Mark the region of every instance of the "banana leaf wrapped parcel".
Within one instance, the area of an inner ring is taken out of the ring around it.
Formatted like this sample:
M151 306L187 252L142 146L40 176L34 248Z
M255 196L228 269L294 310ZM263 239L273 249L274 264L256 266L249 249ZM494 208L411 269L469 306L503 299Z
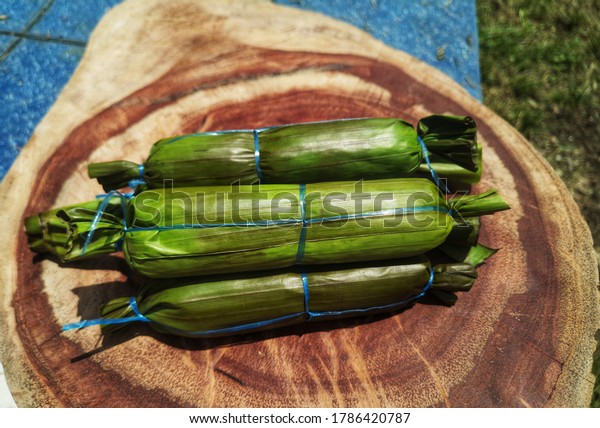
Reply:
M443 293L469 290L478 276L474 264L460 263L432 265L426 256L379 263L322 267L311 267L305 270L273 271L260 274L249 274L195 278L165 279L150 279L135 297L122 297L111 300L100 309L100 319L83 321L63 326L67 330L101 324L104 332L118 329L131 322L148 322L151 328L163 333L196 338L218 337L260 331L303 323L309 321L327 320L391 312L408 306L429 292ZM476 264L481 262L492 253L484 251L485 255Z
M150 278L168 278L278 269L299 265L363 262L421 255L443 244L461 219L489 214L510 208L494 190L477 195L461 196L447 200L430 180L414 178L351 182L335 182L300 185L215 186L190 188L145 190L129 200L120 199L122 211L109 195L96 210L71 208L56 213L68 226L66 243L54 251L51 245L39 246L35 251L44 252L50 250L66 262L122 249L126 260L132 269ZM34 218L26 220L26 232L39 237L39 221Z
M411 124L396 118L366 118L295 124L252 130L223 131L184 135L160 140L154 144L148 157L142 165L126 161L91 163L88 167L89 178L96 178L106 191L129 187L154 188L163 187L165 180L172 180L174 187L188 187L214 185L228 185L238 180L241 184L264 183L292 184L363 179L378 179L433 175L436 182L438 175L452 182L471 184L478 182L481 175L481 148L476 141L476 125L471 117L434 115L422 119L415 130Z
M102 200L98 199L63 207L57 208L27 217L24 225L28 240L28 245L31 250L37 253L50 253L63 260L69 251L69 242L72 238L72 233L68 220L70 211L81 212L96 213L103 203L103 210L106 216L122 216L123 210L123 197L117 196ZM100 235L96 238L99 239L104 230L102 224L98 224L96 231Z

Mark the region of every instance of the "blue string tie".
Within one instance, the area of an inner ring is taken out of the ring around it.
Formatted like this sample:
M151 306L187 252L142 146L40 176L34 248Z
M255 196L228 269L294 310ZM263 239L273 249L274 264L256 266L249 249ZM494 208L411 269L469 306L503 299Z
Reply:
M307 230L306 211L306 204L305 200L306 194L306 184L299 184L299 200L301 215L301 223L302 227L300 233L295 263L299 265L303 263L306 241Z
M428 167L432 177L436 185L445 193L450 193L444 181L446 180L442 180L432 166L429 157L428 150L424 142L420 136L417 136L417 139L421 147L422 152L426 163Z
M128 193L123 193L121 194L124 198L131 199L135 196L134 193L135 192L126 192ZM94 197L97 199L103 199L107 197L109 195L105 193L103 194L98 194Z
M144 174L144 165L139 163L138 168L139 177L131 180L128 182L128 186L132 189L134 189L138 186L146 184Z
M84 320L79 322L64 325L62 328L63 331L66 331L74 329L79 329L91 326L98 325L104 325L119 324L133 322L151 322L151 320L141 314L138 308L136 300L134 297L130 297L129 302L129 306L132 310L136 316L131 317L127 317L121 318Z
M113 197L119 197L121 201L121 206L123 214L121 221L124 229L124 234L127 230L126 219L126 201L132 198L133 194L124 194L116 190L112 190L104 195L98 195L104 197L98 208L90 225L90 229L87 235L81 250L81 257L85 254L92 240L99 223L104 214L107 207ZM120 250L124 236L115 244L115 249Z
M309 321L313 318L314 314L310 311L309 306L310 292L309 294L308 278L305 272L303 270L301 273L301 277L304 293L304 311L307 316L307 321Z

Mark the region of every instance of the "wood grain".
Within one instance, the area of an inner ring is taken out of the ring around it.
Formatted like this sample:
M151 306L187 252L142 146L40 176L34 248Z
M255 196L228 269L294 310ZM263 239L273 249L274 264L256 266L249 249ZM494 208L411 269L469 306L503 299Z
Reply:
M11 389L19 406L116 407L295 407L560 406L588 406L594 380L590 370L598 325L598 275L590 232L572 198L549 165L511 126L473 99L447 76L405 54L389 48L359 30L319 15L276 6L268 2L179 0L171 2L135 0L119 5L102 20L92 37L80 66L1 185L4 226L0 231L5 262L2 266L0 352ZM402 313L217 341L198 341L161 336L139 325L105 339L96 328L61 333L60 325L83 318L95 318L98 306L111 297L130 294L134 286L122 259L116 256L64 266L36 257L30 252L21 226L24 216L56 206L91 199L102 190L85 175L87 162L121 159L141 162L155 140L176 134L362 116L396 116L413 122L430 113L470 115L476 119L484 149L484 175L476 191L497 187L513 209L485 219L482 242L502 249L483 267L476 287L451 308L420 304Z

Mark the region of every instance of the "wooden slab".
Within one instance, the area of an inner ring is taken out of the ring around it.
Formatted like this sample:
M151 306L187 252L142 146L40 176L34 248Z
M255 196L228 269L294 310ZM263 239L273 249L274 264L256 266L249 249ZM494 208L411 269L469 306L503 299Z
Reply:
M375 406L588 406L594 379L590 372L595 332L598 328L598 275L590 233L573 200L550 166L514 129L439 72L401 52L390 49L359 30L319 15L276 6L266 1L135 1L119 5L104 18L94 33L79 68L2 183L3 226L0 231L3 261L1 272L1 359L18 406L173 406L197 407L220 406ZM84 318L96 318L98 306L113 296L128 295L134 290L125 265L118 256L65 266L37 258L28 250L22 224L24 216L53 207L94 198L102 189L86 177L87 162L122 158L141 162L155 140L175 134L362 116L397 116L413 122L430 113L470 115L477 120L484 149L484 176L476 191L497 187L513 209L485 219L482 242L502 249L481 271L476 287L451 308L422 304L396 315L287 330L241 340L195 341L160 336L144 326L135 326L111 338L103 338L97 328L61 333L61 325Z

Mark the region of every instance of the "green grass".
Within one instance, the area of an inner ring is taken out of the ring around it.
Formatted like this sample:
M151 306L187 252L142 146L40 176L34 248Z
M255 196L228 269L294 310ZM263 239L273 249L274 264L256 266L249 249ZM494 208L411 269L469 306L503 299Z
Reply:
M600 0L544 1L504 0L477 0L477 9L479 25L480 51L484 103L518 129L543 155L559 174L578 204L591 229L595 244L596 255L600 261L600 27ZM591 407L600 407L600 381L597 382ZM600 346L595 355L594 372L600 374Z

